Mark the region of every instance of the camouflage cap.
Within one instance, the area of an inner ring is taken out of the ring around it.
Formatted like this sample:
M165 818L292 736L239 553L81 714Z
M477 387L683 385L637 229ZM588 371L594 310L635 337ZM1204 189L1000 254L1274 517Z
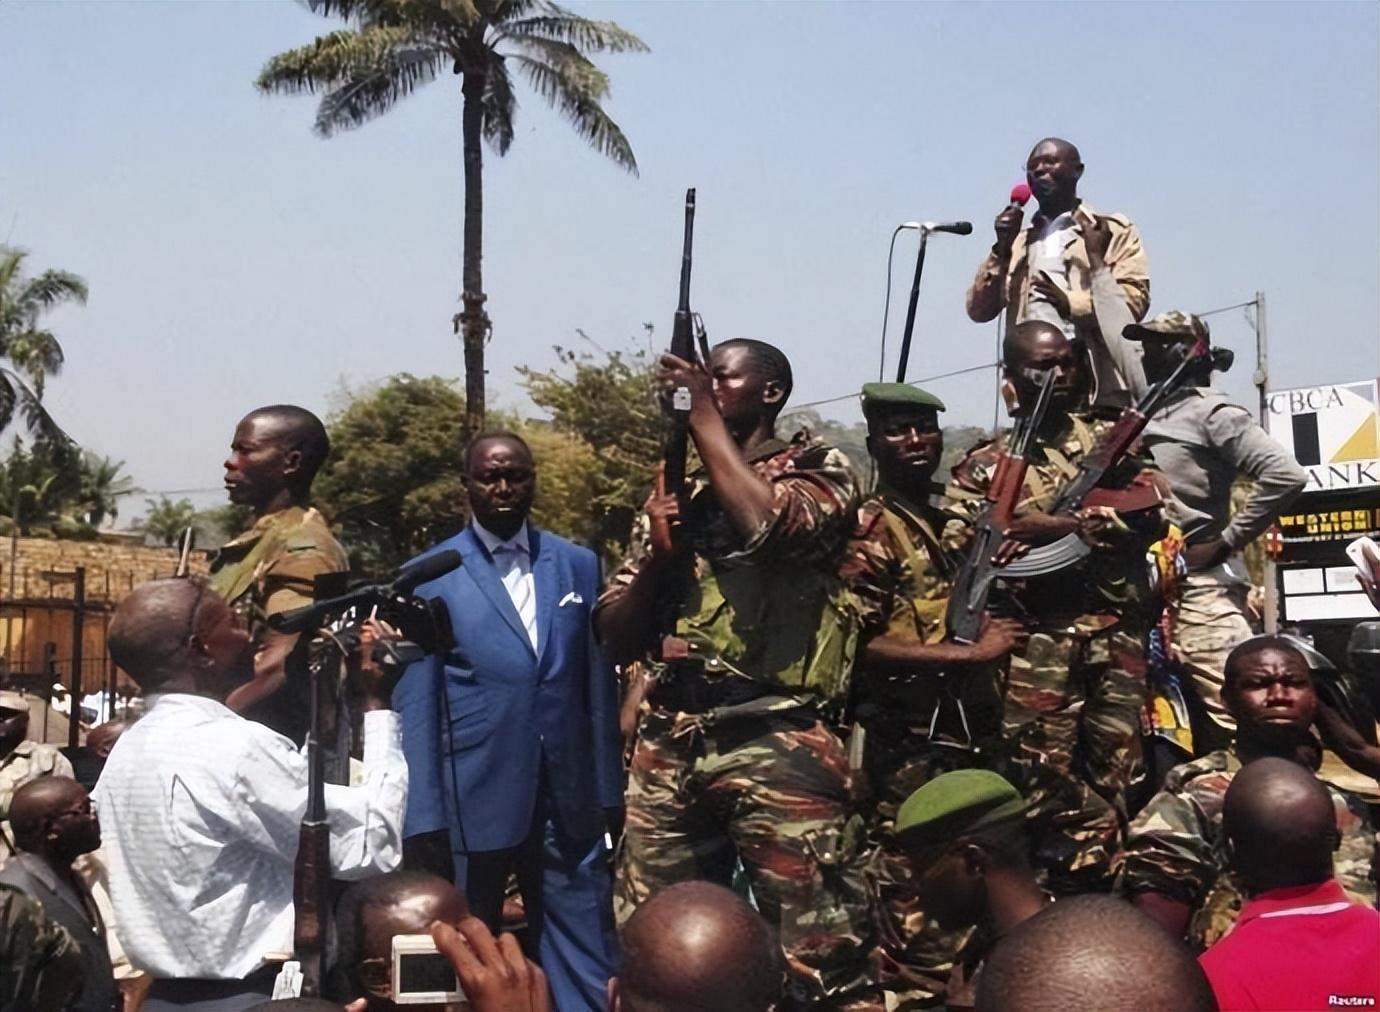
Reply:
M989 825L1014 819L1026 810L1026 802L1016 788L997 773L981 769L961 769L941 774L911 794L899 809L895 825L896 836L910 850L926 848L938 843L948 842Z
M0 691L0 709L5 709L26 712L29 710L29 703L25 696L20 693L12 691Z
M862 389L863 407L865 412L877 407L917 407L933 410L939 412L947 409L940 398L918 387L906 383L884 382L865 383Z
M1170 339L1193 341L1200 339L1206 343L1210 343L1210 334L1208 326L1200 317L1178 311L1171 311L1159 315L1147 321L1128 325L1123 329L1122 336L1128 340L1139 341L1147 338Z

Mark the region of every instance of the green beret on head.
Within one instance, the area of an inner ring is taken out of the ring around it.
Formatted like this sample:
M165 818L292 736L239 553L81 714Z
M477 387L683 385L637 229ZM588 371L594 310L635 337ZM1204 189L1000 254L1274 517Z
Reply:
M946 410L943 402L936 396L920 388L904 383L873 382L865 384L862 389L863 406L865 414L880 408L920 408L941 412Z
M1205 342L1210 342L1210 333L1207 323L1197 316L1177 311L1171 311L1159 315L1142 323L1134 323L1126 326L1123 330L1123 337L1128 340L1139 341L1147 339L1195 341L1200 339Z
M1014 819L1026 812L1026 803L1016 788L995 772L978 769L962 769L941 774L914 792L900 807L895 824L895 833L908 850L917 850L952 841L984 827Z

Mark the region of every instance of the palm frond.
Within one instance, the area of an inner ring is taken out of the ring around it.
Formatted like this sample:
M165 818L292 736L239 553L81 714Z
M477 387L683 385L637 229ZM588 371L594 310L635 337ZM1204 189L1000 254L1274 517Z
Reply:
M49 270L26 282L21 289L17 301L33 311L50 308L70 300L84 305L89 295L88 287L83 278L70 272L58 270Z
M503 58L494 53L485 76L485 90L482 98L483 118L483 135L499 156L506 153L514 137L514 121L517 103L511 80Z
M324 96L318 108L314 128L320 136L330 137L337 129L350 129L361 125L389 110L398 100L410 94L418 87L435 79L448 62L444 52L429 48L408 48L393 51L384 66L369 70L363 69Z
M575 90L596 101L608 96L610 79L593 62L570 43L535 37L508 39L524 52L528 59L545 65L559 78L566 82L566 90ZM531 83L548 101L555 104L560 89L553 89L550 82L540 85L528 75Z
M11 423L16 407L23 416L27 429L38 438L63 447L76 446L75 442L58 424L42 405L41 401L19 376L10 370L0 367L0 429Z
M534 88L561 113L593 148L636 176L638 172L635 156L627 139L615 122L602 109L598 99L607 92L607 79L603 77L604 91L596 91L587 87L588 78L522 54L514 54L511 58L517 60L522 71Z
M498 26L502 34L516 39L539 38L570 43L585 52L650 52L649 47L636 35L611 21L599 21L578 16L554 3L540 2L534 5L541 13L534 16L507 21Z
M59 374L66 358L57 339L51 331L30 329L9 336L4 352L14 365L28 376L38 397L43 395L46 376Z
M316 131L326 137L338 129L358 126L386 111L401 98L434 79L448 62L445 51L409 28L390 26L367 26L357 31L343 30L316 39L312 44L277 55L267 63L255 84L261 91L291 94L324 91L315 123Z

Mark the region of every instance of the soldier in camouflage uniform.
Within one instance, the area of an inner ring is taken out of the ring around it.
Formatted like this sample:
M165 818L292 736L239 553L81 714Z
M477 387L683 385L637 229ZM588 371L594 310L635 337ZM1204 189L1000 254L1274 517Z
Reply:
M869 838L875 849L868 866L867 884L878 941L873 954L873 977L892 998L893 1007L924 1007L941 997L964 932L944 931L926 916L916 893L913 869L893 832L898 807L914 792L942 772L983 764L1001 733L1001 696L994 663L1004 658L1016 641L1020 624L1004 618L989 622L976 644L960 644L946 639L945 618L952 581L962 561L957 548L968 536L964 522L933 507L931 481L944 447L937 413L945 408L936 396L904 383L871 383L863 387L863 410L868 423L868 447L878 470L879 492L864 501L839 573L860 602L863 640L852 686L854 758L859 749L868 792Z
M1171 770L1162 789L1131 824L1125 851L1117 859L1119 888L1142 910L1201 950L1220 939L1233 924L1242 907L1244 891L1228 864L1222 829L1222 807L1227 788L1243 765L1266 755L1301 762L1316 770L1320 752L1309 728L1316 717L1318 702L1307 660L1285 637L1259 636L1238 645L1226 659L1223 699L1237 726L1233 745ZM1376 836L1362 799L1329 787L1335 805L1340 842L1335 861L1336 877L1352 900L1374 906L1376 900L1375 861Z
M1045 512L1111 424L1073 406L1086 401L1089 383L1085 359L1056 327L1028 320L1010 331L1002 348L1008 395L1018 413L1035 403L1039 382L1050 368L1059 371L1032 463L1008 535L1013 542L1038 546L1077 533L1093 550L1077 564L1006 585L1007 593L993 598L1020 616L1030 634L1023 648L1012 655L1004 692L1003 723L1015 779L1030 802L1037 864L1049 874L1049 886L1059 894L1105 887L1126 819L1126 790L1140 759L1140 713L1145 697L1144 642L1151 619L1147 548L1164 533L1164 511L1157 479L1139 458L1126 457L1109 470L1097 491L1116 504L1086 507L1075 516L1050 516ZM979 446L956 466L948 494L957 510L976 516L998 460L997 445Z
M253 508L255 524L221 548L211 563L210 584L244 620L257 646L254 680L229 695L227 706L300 742L304 738L307 722L305 696L286 684L286 665L299 637L272 632L266 625L267 617L312 602L315 576L348 570L348 559L321 514L309 506L311 483L330 450L325 428L315 415L296 406L278 405L258 409L245 416L237 426L225 467L225 483L231 502Z
M632 758L616 905L620 922L653 893L676 882L701 878L727 885L741 860L758 910L778 929L799 993L839 995L859 987L865 976L865 914L860 878L861 826L849 826L853 786L844 745L832 727L847 690L857 630L856 610L837 576L839 557L857 509L855 480L844 455L801 432L789 443L775 438L774 422L791 389L790 366L779 350L762 342L737 340L715 346L707 371L669 355L662 359L662 392L685 388L692 394L688 428L704 467L688 481L683 514L674 495L655 493L633 533L628 559L613 575L597 607L595 624L611 656L622 663L646 655L662 662Z
M13 886L0 883L0 1010L7 1012L42 1012L65 1008L82 985L82 962L79 948L68 932L45 914L37 901Z
M67 758L54 746L27 740L29 725L29 707L26 698L17 692L0 692L0 864L4 863L15 851L9 819L9 807L14 791L27 782L45 776L74 777L73 767Z

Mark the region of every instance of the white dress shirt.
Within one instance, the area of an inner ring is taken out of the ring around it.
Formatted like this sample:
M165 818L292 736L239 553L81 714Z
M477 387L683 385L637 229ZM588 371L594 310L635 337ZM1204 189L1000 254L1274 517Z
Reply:
M538 648L537 616L534 579L531 566L530 538L526 520L512 538L505 540L490 532L476 520L473 525L476 534L493 558L495 566L526 631L534 651Z
M122 940L132 962L159 978L243 978L261 966L269 953L291 951L293 931L293 871L307 795L308 762L290 740L207 697L178 693L154 696L148 713L125 732L110 754L94 793L108 865L112 897L120 916ZM398 716L389 710L364 714L364 783L356 787L326 785L332 874L354 880L393 869L400 864L407 781Z

